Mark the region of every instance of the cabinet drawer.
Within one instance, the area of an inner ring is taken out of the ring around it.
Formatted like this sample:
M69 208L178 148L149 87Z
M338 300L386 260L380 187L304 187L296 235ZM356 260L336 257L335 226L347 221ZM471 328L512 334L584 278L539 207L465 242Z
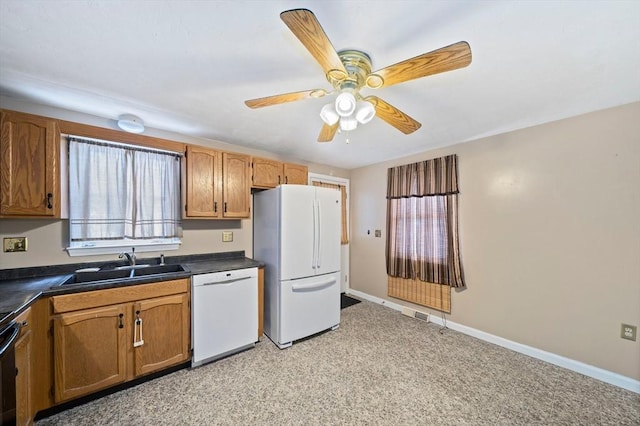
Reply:
M51 297L51 301L54 314L68 312L83 309L129 302L144 299L164 296L181 293L185 293L189 291L189 279L175 280L144 284L101 290L96 290Z

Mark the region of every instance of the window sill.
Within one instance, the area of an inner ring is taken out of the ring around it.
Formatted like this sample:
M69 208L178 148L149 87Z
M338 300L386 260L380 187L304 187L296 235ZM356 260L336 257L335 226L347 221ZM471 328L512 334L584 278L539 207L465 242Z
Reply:
M127 242L119 241L112 243L98 243L92 246L85 245L87 246L68 247L66 249L70 257L98 255L112 254L116 254L124 252L128 252L135 246L135 253L179 250L181 243L180 241L158 242L135 242L131 241Z

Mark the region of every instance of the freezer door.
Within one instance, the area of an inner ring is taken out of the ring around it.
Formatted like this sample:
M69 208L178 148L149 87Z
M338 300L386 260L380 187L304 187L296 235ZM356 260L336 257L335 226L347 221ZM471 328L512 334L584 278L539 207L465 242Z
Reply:
M280 329L277 344L282 347L286 347L294 341L339 325L340 319L340 289L339 272L336 273L296 280L285 281L281 282Z
M341 192L336 189L316 187L316 204L317 214L319 218L318 231L318 237L315 274L321 274L330 273L340 270L341 246L340 238L341 234Z
M316 227L315 188L304 185L283 185L277 188L280 192L280 223L281 229L280 242L281 258L280 279L285 280L311 276L315 274L315 250L316 246L315 233Z

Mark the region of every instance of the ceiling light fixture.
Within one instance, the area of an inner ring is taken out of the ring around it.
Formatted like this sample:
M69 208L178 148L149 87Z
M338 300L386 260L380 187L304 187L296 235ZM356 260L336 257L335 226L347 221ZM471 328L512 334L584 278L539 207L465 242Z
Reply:
M134 115L130 114L124 114L119 117L117 123L118 127L123 130L127 132L134 133L142 133L145 129L143 121L138 117Z
M376 113L374 105L370 102L362 99L357 100L355 95L349 90L344 90L337 96L336 101L323 106L320 112L320 117L326 125L333 126L339 122L339 129L342 131L351 131L357 128L358 123L365 124L372 120Z

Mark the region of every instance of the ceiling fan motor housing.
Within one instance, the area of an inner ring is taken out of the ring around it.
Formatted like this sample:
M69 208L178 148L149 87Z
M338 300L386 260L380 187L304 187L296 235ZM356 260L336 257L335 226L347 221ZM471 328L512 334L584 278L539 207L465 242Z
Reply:
M336 90L341 91L346 89L350 89L357 93L360 89L366 85L373 88L379 87L383 84L381 77L371 73L371 58L364 52L352 49L339 51L338 54L347 72L347 76L342 79L340 73L333 73L329 71L326 76L328 80ZM378 85L373 86L369 85L369 80L374 81L381 81Z

